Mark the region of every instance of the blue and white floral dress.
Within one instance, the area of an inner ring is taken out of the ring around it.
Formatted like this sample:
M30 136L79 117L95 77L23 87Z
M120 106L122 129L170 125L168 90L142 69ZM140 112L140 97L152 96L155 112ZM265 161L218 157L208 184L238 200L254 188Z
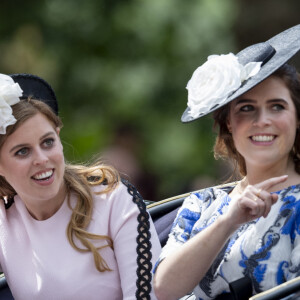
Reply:
M245 276L251 278L254 294L264 291L300 275L300 184L276 192L279 196L278 200L273 206L267 218L262 217L243 225L233 234L208 271L206 275L194 289L195 299L213 299L218 295L229 291L229 283ZM230 196L223 190L215 188L208 188L199 193L195 193L186 198L175 219L167 244L163 249L157 264L171 253L181 247L185 242L210 225L221 215L225 213L231 200Z

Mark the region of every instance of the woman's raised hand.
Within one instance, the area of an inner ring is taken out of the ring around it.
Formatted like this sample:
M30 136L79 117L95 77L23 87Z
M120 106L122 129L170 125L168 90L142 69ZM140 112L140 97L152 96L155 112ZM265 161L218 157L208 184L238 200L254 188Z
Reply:
M280 183L284 182L288 178L287 174L279 177L274 177L254 185L248 185L241 194L237 194L233 196L226 216L233 227L238 227L242 224L253 220L258 218L262 216L266 218L271 209L272 205L276 202L278 198L278 194L271 194L269 191L270 189Z

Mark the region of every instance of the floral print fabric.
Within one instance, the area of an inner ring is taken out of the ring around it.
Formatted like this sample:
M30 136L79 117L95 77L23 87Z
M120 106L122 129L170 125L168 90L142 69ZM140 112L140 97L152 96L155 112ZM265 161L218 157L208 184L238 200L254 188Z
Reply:
M243 225L233 234L217 257L206 275L194 289L195 299L213 299L218 295L229 291L229 283L245 276L251 279L254 294L264 291L300 275L300 184L276 192L279 196L278 200L273 206L267 218L262 217ZM219 216L225 213L231 200L230 196L223 190L215 188L209 188L193 194L186 198L175 219L166 245L163 249L157 264L191 238L213 223Z

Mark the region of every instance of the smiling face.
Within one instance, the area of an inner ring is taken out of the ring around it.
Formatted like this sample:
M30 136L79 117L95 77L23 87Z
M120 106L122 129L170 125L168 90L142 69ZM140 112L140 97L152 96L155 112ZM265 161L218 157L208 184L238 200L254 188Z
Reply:
M271 76L231 103L230 108L228 122L228 129L232 134L233 141L237 150L245 159L247 169L252 166L259 167L271 167L277 165L284 168L288 163L289 159L289 155L294 144L298 122L296 116L296 109L288 89L283 80L278 77Z
M59 128L56 128L42 113L38 113L27 120L22 124L10 135L6 139L0 151L0 173L13 188L23 201L29 211L35 216L35 212L39 210L47 211L48 208L53 213L61 204L64 198L64 181L63 179L65 166L62 145L59 136Z

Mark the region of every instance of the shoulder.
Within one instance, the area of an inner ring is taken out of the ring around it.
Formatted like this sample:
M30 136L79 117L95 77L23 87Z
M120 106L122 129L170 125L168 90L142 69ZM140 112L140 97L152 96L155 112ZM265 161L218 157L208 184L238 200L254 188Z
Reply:
M143 199L139 192L138 191L133 184L132 184L128 181L124 179L121 179L116 185L114 188L107 192L104 191L107 187L107 185L105 184L101 184L93 186L91 186L91 190L93 195L100 195L100 197L105 198L114 198L117 196L123 196L123 197Z
M221 197L228 196L228 193L222 189L215 187L209 187L211 188L206 188L194 193L193 194L198 197L197 198L203 202L206 202L211 200L215 200Z
M193 193L186 197L183 203L183 207L190 208L188 209L198 211L201 206L201 208L208 207L213 203L218 202L224 201L223 200L228 198L228 194L223 190L219 188L211 187L213 188L207 188Z
M288 207L290 208L294 207L298 209L300 212L300 184L298 185L296 185L290 186L277 192L280 201L276 201L281 205L286 208Z
M216 188L207 188L202 190L195 192L186 197L181 207L178 212L173 225L179 222L180 224L183 220L187 220L190 226L196 222L204 212L208 210L211 211L220 206L221 203L228 202L224 200L229 198L227 193L220 189Z
M285 188L277 192L276 193L283 198L290 197L288 196L293 196L297 198L298 199L300 199L300 184L296 184L298 185L292 185Z
M2 220L11 218L14 219L16 214L21 214L25 211L24 210L21 204L19 207L17 207L15 202L13 197L11 200L7 201L0 199L0 219ZM18 197L17 195L16 197Z
M281 217L287 218L290 220L294 219L294 220L298 223L300 219L300 184L296 185L290 186L277 192L278 196L279 197L277 202L274 206L277 208L276 213Z
M6 214L6 210L5 203L3 200L0 200L0 220L4 218L5 218Z
M125 189L132 199L132 202L136 204L139 208L140 209L146 209L146 206L144 202L143 198L136 188L135 187L135 186L128 181L124 179L122 179L121 182L121 188L124 189Z
M146 206L142 197L136 188L131 183L127 181L122 179L116 186L116 187L108 192L105 192L106 185L102 185L92 186L91 188L94 200L95 209L98 210L99 206L101 206L101 211L105 207L109 208L110 210L114 209L119 211L130 210L130 211L134 210L146 212Z

